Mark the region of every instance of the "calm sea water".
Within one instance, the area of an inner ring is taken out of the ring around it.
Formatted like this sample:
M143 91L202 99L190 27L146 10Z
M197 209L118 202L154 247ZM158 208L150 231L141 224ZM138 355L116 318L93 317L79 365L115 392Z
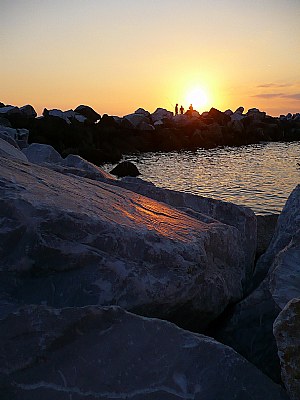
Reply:
M292 142L288 143L263 143L238 147L213 148L208 150L200 149L194 152L188 151L161 153L146 153L136 156L128 156L123 159L135 162L141 174L141 178L148 181L152 181L157 186L233 202L237 204L249 206L258 214L267 214L280 212L290 193L300 181L300 142ZM113 166L106 164L105 168L108 172Z

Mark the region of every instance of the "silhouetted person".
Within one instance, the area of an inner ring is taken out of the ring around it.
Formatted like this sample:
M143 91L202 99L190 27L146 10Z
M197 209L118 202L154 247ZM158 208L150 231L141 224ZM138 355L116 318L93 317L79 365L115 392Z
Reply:
M189 109L191 113L192 113L194 109L193 108L192 104L190 104Z
M180 111L181 116L184 112L184 108L181 104Z
M175 109L175 115L178 115L178 104L176 104Z

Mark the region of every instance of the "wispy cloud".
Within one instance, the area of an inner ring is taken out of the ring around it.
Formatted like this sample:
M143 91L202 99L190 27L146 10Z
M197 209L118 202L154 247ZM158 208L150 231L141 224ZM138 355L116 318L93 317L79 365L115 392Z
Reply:
M261 88L277 88L288 87L293 86L292 84L288 83L276 84L278 83L266 83L264 84L259 85L256 87Z
M259 98L269 99L274 98L290 99L300 101L300 93L291 94L279 93L261 93L263 94L258 94L252 95L252 97Z

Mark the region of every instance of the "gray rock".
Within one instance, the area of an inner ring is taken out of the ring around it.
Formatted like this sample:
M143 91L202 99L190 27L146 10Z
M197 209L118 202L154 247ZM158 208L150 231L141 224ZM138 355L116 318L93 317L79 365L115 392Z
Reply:
M173 118L173 113L162 108L157 108L154 113L151 114L151 119L153 124L155 125L155 123L164 119L167 119L172 120Z
M42 165L46 163L59 163L63 161L62 157L60 155L52 146L45 144L35 143L31 143L28 147L23 149L23 152L26 156L29 161L35 164L39 164Z
M20 161L27 161L27 157L21 151L21 150L12 143L9 143L9 140L4 139L0 138L0 156L2 156L16 159Z
M34 108L30 105L26 105L21 107L20 108L20 112L21 110L22 114L28 118L34 118L38 115L37 114Z
M130 114L123 117L123 121L127 121L134 127L132 128L138 129L139 127L142 123L146 123L149 124L150 122L150 118L144 114L132 113L134 114Z
M110 173L117 176L117 177L121 177L130 176L135 177L141 174L136 166L136 165L129 161L124 161L120 163L110 171Z
M73 168L69 171L76 175L96 180L116 180L113 176L106 172L104 170L88 161L77 155L70 154L61 162L62 166Z
M262 255L267 249L269 245L274 234L279 214L272 214L268 215L257 215L257 247L256 256L258 257Z
M246 291L253 274L253 268L256 249L256 216L250 208L235 205L235 204L212 199L200 196L157 187L153 184L137 178L125 178L120 181L116 181L115 184L158 201L163 202L169 205L187 213L193 215L193 217L202 219L205 216L234 227L239 231L244 254L244 263L246 270L246 274L243 283Z
M99 114L94 110L90 107L86 105L79 105L74 111L79 114L83 115L84 116L87 118L89 122L94 123L98 120L102 119L101 118L100 114Z
M258 261L258 272L262 277L266 272L267 275L261 284L245 299L234 307L230 316L221 326L215 336L219 340L231 346L250 361L260 368L276 381L280 381L280 368L275 339L273 333L273 322L287 302L294 298L300 296L300 281L299 276L300 254L300 186L298 185L290 195L282 212L279 217L275 233L267 250Z
M210 338L183 330L168 322L140 317L129 313L117 307L93 307L61 309L50 309L46 307L27 306L8 316L0 322L1 351L2 391L10 400L46 400L55 399L66 400L126 399L165 399L226 400L230 399L249 400L288 400L286 393L230 348L222 345Z
M278 352L280 359L282 375L283 381L291 400L299 400L300 392L300 378L299 380L300 372L300 299L298 298L290 301L280 313L274 323L274 334L278 348Z
M271 242L267 250L260 258L257 263L255 273L255 281L257 285L266 276L277 254L289 244L294 234L296 233L300 226L300 185L297 185L290 195L278 219L276 229Z
M122 188L102 182L56 173L39 165L22 163L5 158L0 158L1 183L0 188L0 214L3 224L0 230L0 244L1 271L0 289L18 301L29 304L45 303L56 307L95 304L105 305L116 304L133 311L181 322L185 326L193 325L201 329L222 312L229 303L237 302L243 296L242 285L246 275L245 252L238 229L198 213L196 218L167 205ZM217 214L221 206L215 206ZM226 208L229 217L230 207Z

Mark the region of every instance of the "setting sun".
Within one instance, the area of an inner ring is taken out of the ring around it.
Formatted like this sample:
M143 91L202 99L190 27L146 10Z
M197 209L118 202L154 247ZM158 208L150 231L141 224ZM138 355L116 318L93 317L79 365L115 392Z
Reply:
M192 104L194 108L198 111L204 111L204 109L208 104L208 97L205 91L201 88L194 88L188 92L185 99L188 105Z

